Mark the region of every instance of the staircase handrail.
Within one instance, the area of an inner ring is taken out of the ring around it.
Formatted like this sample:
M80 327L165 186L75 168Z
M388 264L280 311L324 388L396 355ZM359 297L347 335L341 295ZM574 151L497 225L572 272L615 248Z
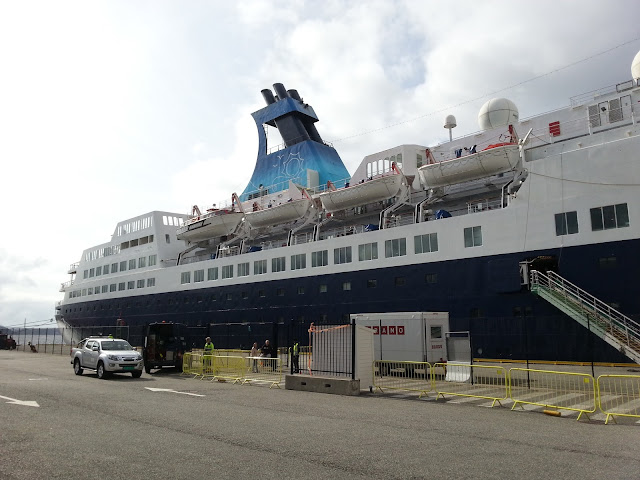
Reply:
M640 342L640 324L618 311L614 308L552 271L550 271L545 275L535 270L531 270L531 285L542 285L564 294L565 297L570 297L581 309L587 313L595 313L598 318L603 320L614 329L624 332L627 346L631 346L631 339Z

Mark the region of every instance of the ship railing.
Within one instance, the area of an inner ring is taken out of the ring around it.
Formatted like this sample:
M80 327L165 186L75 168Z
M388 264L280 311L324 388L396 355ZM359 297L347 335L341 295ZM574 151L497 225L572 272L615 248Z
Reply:
M69 281L62 283L61 284L59 291L62 292L63 292L68 288L72 286L75 282L74 280L69 280Z
M313 241L313 234L308 232L304 233L302 233L294 235L292 241L292 245L297 245L309 243Z
M202 255L197 255L190 257L182 257L181 260L181 265L189 264L208 260L214 258L214 255L210 254L200 254Z
M408 225L415 223L414 218L412 214L396 214L387 218L387 223L384 228L393 228Z
M228 246L220 249L217 255L221 258L236 256L240 254L240 247L238 246Z
M78 265L79 267L79 262L75 262L69 266L68 272L69 274L76 273L77 271Z
M287 246L287 242L285 240L277 241L279 240L275 240L273 241L261 242L262 251L263 250L269 250L278 248L285 247Z
M531 274L531 285L541 285L558 293L573 304L579 307L586 317L593 320L593 327L602 329L626 347L637 353L640 353L640 324L599 299L570 282L551 270L546 275L534 270Z
M469 214L476 213L489 210L498 209L502 208L502 199L483 199L467 203L467 213Z
M352 225L350 226L344 226L323 232L321 231L320 239L322 240L329 239L351 235L362 233L366 230L364 225Z
M632 79L620 83L608 86L578 95L571 97L570 100L571 107L576 107L595 100L599 97L617 92L618 93L628 90L634 87L634 80Z

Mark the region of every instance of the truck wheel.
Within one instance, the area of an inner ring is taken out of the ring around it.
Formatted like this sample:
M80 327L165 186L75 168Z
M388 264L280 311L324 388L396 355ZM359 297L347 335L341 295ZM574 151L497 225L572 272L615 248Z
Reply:
M140 371L133 371L132 373L132 377L135 378L140 378L142 374L142 372Z
M151 374L151 366L149 365L145 365L145 371L147 374Z
M83 371L83 370L81 367L79 359L76 358L74 361L74 373L77 375L82 375Z
M99 379L104 379L108 378L109 374L105 369L103 362L99 362L97 368L97 375Z

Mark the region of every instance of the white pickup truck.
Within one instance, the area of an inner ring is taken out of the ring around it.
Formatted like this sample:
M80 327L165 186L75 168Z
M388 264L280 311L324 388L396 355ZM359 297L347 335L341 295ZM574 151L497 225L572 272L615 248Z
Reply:
M133 348L126 340L101 337L90 337L81 341L71 352L71 361L76 375L82 375L84 369L88 369L95 370L100 379L105 379L113 373L131 373L134 378L140 378L144 367L142 355L133 349Z

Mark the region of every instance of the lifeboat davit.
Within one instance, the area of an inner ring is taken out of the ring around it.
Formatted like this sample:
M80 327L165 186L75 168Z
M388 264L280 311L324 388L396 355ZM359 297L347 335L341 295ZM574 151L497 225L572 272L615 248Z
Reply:
M330 213L371 203L388 199L394 197L399 193L402 183L403 176L397 173L369 180L365 182L335 190L322 193L319 197L325 210Z
M245 218L252 228L257 228L286 223L305 217L313 201L309 198L303 198L288 202L269 208L262 208L254 211L246 212Z
M520 160L519 147L517 143L502 143L492 145L481 151L473 154L422 166L418 169L421 181L425 188L433 188L456 184L510 171L514 169Z
M227 210L223 209L210 211L203 215L198 215L191 218L181 227L177 231L177 239L190 241L190 242L206 240L211 238L223 236L231 234L236 228L241 221L245 214L241 212L237 212L233 210Z

